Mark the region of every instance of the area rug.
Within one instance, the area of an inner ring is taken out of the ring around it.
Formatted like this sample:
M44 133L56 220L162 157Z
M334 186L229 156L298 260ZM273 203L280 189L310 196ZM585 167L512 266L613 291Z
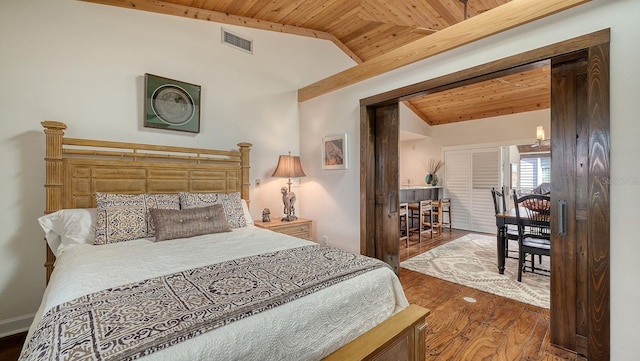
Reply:
M505 272L502 276L498 272L497 263L496 236L474 234L469 234L402 262L400 266L407 269L497 295L540 307L549 308L550 298L550 277L525 271L522 276L522 282L517 282L517 275L518 259L506 258L505 265ZM549 270L549 257L542 257L543 263L539 266ZM510 242L510 251L517 247L517 242ZM538 267L538 257L536 257L536 267Z

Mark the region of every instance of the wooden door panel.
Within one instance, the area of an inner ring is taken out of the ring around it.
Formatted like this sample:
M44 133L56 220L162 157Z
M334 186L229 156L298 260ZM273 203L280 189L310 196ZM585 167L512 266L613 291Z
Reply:
M575 203L576 245L576 351L584 355L588 353L588 296L588 236L588 214L589 200L587 196L588 189L589 163L589 146L588 135L589 129L587 111L588 86L587 64L586 60L580 64L576 77L577 108L576 113L578 121L576 125L576 138L583 141L576 141L575 186L576 192Z
M552 59L552 123L552 205L561 200L566 201L566 234L559 235L559 207L552 208L552 218L551 329L551 342L555 345L572 350L593 360L608 360L610 356L609 295L609 191L607 182L609 175L609 77L608 70L609 44L594 45L586 50Z
M587 114L589 121L589 192L588 196L589 206L588 217L589 221L588 268L588 315L589 319L588 340L588 360L610 360L610 201L609 197L610 157L610 106L609 91L610 87L609 78L610 51L608 42L589 48L588 79L588 99Z
M576 58L569 61L552 60L551 99L552 104L551 113L552 142L551 161L551 195L552 205L557 205L560 200L566 201L567 205L566 210L567 228L564 235L558 234L558 207L552 207L551 212L552 245L551 258L551 343L567 349L576 350L576 206L576 144L583 140L576 140L577 109L576 75L577 71Z
M399 130L399 114L398 103L376 108L375 115L375 167L376 171L375 182L375 212L376 228L375 232L376 246L376 258L383 260L391 266L397 274L399 270L399 216L398 211L399 207L399 152L398 148Z

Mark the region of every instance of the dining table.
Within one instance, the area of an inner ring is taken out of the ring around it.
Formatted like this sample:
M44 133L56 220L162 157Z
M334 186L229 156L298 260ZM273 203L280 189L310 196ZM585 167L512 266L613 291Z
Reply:
M506 247L507 240L506 233L508 225L517 225L517 220L515 208L510 209L496 214L497 238L497 258L498 268L499 274L504 274L505 267ZM520 212L521 217L527 213Z

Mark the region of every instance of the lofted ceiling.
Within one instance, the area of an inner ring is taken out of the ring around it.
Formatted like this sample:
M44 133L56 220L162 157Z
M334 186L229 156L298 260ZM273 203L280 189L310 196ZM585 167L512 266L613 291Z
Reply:
M466 16L470 18L505 4L511 0L469 0L465 2L460 0L82 0L89 2L173 15L207 21L211 21L324 39L332 41L358 64L363 63L464 21ZM429 125L437 125L548 108L550 95L549 66L529 69L481 82L422 96L404 102Z

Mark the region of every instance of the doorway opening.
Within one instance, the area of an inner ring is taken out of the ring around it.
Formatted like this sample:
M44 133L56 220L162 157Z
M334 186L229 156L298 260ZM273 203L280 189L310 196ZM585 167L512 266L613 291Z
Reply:
M448 89L490 78L518 67L550 59L552 64L552 133L554 137L552 148L553 161L551 170L552 204L561 200L569 203L565 213L559 214L557 207L551 209L552 232L559 230L559 220L568 221L568 228L563 227L564 233L555 234L552 242L552 265L551 338L553 344L586 356L590 359L608 360L610 342L609 337L609 188L601 181L609 177L609 31L608 29L466 70L416 84L361 100L361 231L361 253L381 259L398 269L398 164L397 149L398 127L398 103L415 95ZM596 153L589 153L593 149L602 150Z

